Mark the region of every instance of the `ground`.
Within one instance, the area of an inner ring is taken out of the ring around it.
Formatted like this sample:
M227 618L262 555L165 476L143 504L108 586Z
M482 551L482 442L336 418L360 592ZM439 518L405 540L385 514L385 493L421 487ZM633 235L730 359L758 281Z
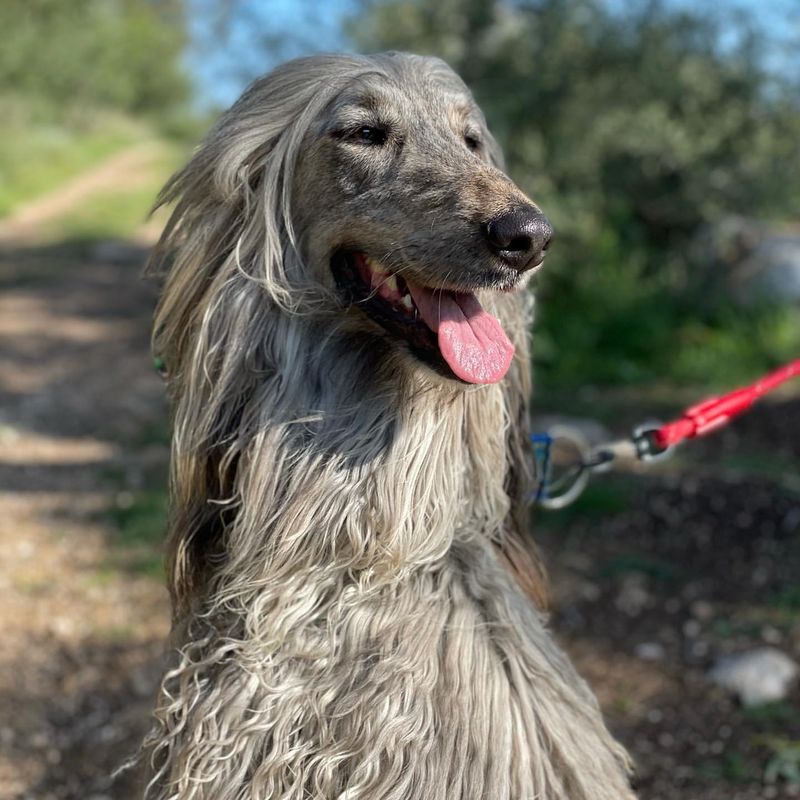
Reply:
M101 239L74 210L77 205L98 215L120 197L107 194L111 183L139 194L150 185L142 177L159 160L158 149L145 146L127 152L0 224L0 630L0 784L4 798L92 800L135 797L130 778L109 776L133 751L147 723L168 629L168 606L160 564L167 454L166 412L161 380L152 367L147 340L155 293L140 273L157 224L138 228L134 237ZM748 711L706 681L705 672L718 654L767 643L800 658L800 478L800 401L787 394L759 407L728 432L684 449L680 458L650 471L599 476L579 504L563 512L536 512L533 522L553 579L553 629L599 695L611 727L630 749L637 764L637 787L643 800L749 800L800 796L800 692L780 704ZM548 411L589 410L618 432L654 411L663 398L601 395L546 399ZM667 407L682 402L670 391Z

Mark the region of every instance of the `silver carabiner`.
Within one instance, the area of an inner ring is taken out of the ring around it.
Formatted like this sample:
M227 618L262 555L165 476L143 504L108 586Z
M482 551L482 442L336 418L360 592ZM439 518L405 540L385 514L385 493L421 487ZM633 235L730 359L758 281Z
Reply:
M546 447L550 449L543 458L537 459L537 490L531 498L532 502L548 510L559 510L574 502L584 490L588 482L591 467L587 465L592 460L593 452L588 440L576 429L566 425L557 425L548 430ZM567 461L563 475L555 472Z

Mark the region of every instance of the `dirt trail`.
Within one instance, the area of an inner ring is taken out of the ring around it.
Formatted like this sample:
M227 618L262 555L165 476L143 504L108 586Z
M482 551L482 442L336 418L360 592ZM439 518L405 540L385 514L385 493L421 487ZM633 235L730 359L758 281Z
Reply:
M0 220L0 245L9 245L40 242L43 226L68 213L81 202L101 192L121 186L128 189L143 185L147 181L159 152L157 142L143 142L115 154L95 167L81 174L49 193L25 204L12 214Z
M154 294L139 278L146 251L141 242L91 248L60 244L36 245L37 229L80 201L120 181L135 182L152 157L152 146L144 145L122 153L0 224L0 594L0 795L4 798L119 798L125 795L125 782L113 788L108 777L146 724L168 619L162 582L127 567L112 518L115 507L127 503L148 472L163 472L166 455L162 444L141 439L163 419L162 385L150 364L148 337Z

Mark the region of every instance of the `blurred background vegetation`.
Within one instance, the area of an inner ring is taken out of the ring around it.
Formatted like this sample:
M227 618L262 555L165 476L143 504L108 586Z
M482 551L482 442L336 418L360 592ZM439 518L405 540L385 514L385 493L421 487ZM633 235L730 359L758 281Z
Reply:
M509 172L553 219L557 238L537 287L534 410L564 416L603 440L652 414L669 415L714 389L731 388L800 353L800 9L792 0L331 0L0 0L0 497L0 630L0 722L0 741L0 782L12 797L78 798L139 796L110 788L108 775L136 745L147 720L169 620L160 553L165 521L169 430L162 383L151 367L147 344L155 292L139 275L162 218L146 219L157 190L246 83L286 58L314 51L400 48L442 56L467 80L504 148ZM613 729L634 754L642 799L763 800L800 794L800 689L780 702L749 710L709 685L705 675L716 656L767 644L800 655L800 399L788 392L665 463L602 476L571 509L533 521L554 581L553 628L598 695Z
M405 49L443 56L470 84L504 147L510 172L554 220L558 239L540 288L536 348L539 385L558 394L588 383L641 386L665 382L729 384L758 372L800 350L798 307L773 296L736 298L733 279L741 253L725 226L732 219L758 222L759 231L792 229L800 215L800 62L791 46L798 41L797 15L764 14L764 5L586 0L342 0L321 10L311 3L189 0L7 0L0 7L4 43L0 53L0 214L6 214L109 154L146 138L167 142L162 172L174 168L223 102L233 99L248 80L284 57L316 49ZM165 175L157 171L132 201L121 186L96 223L71 220L80 235L120 233L143 217L150 192Z

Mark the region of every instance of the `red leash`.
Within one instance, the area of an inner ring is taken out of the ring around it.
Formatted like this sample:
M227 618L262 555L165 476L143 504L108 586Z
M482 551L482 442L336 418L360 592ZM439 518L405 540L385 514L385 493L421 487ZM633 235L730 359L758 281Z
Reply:
M579 431L564 425L558 426L545 433L531 433L538 486L530 500L545 508L554 509L563 508L579 496L587 484L590 473L604 471L618 458L632 458L647 461L666 456L671 449L685 440L705 435L724 426L750 408L756 400L793 378L800 377L800 358L767 375L754 383L718 397L709 398L686 409L679 418L665 424L656 423L639 426L630 437L592 448ZM551 456L551 448L554 442L576 455L577 459L564 466L557 464Z
M680 418L661 426L650 433L653 445L660 450L665 450L686 440L704 435L724 426L751 407L756 400L793 378L800 376L800 358L770 373L751 385L743 387L721 396L707 399L686 409Z

